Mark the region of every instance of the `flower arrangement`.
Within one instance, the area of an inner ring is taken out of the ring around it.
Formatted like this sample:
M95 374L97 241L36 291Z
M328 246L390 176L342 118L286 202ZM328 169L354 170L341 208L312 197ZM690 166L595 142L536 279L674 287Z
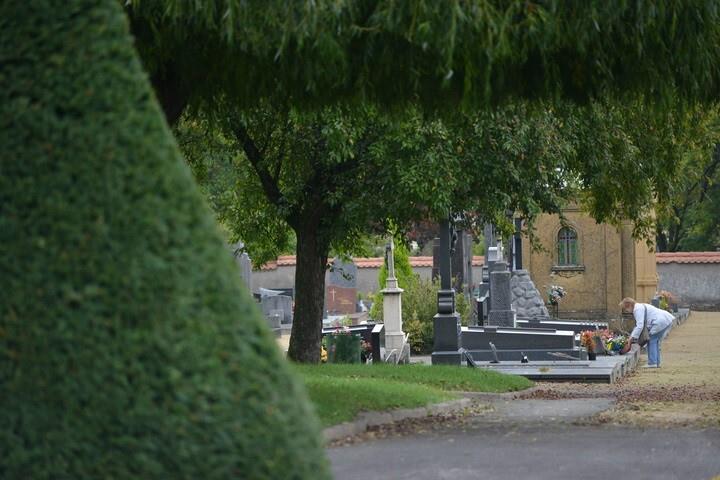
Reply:
M557 305L563 297L565 297L567 294L566 290L561 286L555 285L551 285L548 291L548 296L549 302L553 305Z
M678 303L676 297L670 292L666 290L663 290L658 293L659 299L659 304L660 308L665 309L663 310L671 311L671 305Z
M580 344L587 349L588 352L594 352L594 339L596 332L589 330L585 330L580 333Z
M608 352L612 354L619 352L626 346L628 341L627 336L622 334L614 333L608 329L598 330L595 334L602 339Z
M597 331L587 330L580 332L579 336L581 346L585 347L589 353L605 353L602 348L611 355L616 355L626 347L628 340L626 335L615 333L608 329L595 330ZM603 346L597 346L601 344Z

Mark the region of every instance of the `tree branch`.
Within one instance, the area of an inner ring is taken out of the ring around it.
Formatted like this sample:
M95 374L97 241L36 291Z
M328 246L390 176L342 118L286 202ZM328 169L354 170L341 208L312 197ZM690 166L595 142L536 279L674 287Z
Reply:
M243 150L251 164L257 173L264 191L269 201L276 206L281 206L283 202L283 197L278 185L277 180L273 178L267 168L262 165L263 161L263 156L244 126L239 122L233 122L232 129L237 140L242 146Z

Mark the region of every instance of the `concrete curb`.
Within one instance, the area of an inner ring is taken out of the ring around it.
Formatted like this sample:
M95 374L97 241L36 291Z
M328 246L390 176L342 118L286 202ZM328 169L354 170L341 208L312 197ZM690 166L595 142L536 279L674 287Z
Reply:
M460 399L412 409L398 409L381 412L361 412L353 422L346 422L323 429L323 436L326 442L354 436L362 433L368 430L368 428L392 423L411 418L420 418L453 413L465 410L473 404L473 400L469 398L462 398Z
M476 404L495 401L516 399L520 395L529 394L540 387L534 387L514 392L496 393L474 392L461 392L464 398L427 406L410 409L397 409L388 411L372 412L361 412L354 421L342 423L323 429L323 437L326 442L354 436L363 433L371 427L389 424L407 419L443 415L460 412Z

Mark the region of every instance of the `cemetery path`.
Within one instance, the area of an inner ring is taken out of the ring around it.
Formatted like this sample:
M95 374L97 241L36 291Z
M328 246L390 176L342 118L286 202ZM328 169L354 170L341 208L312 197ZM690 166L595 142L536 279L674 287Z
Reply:
M720 473L720 378L720 312L693 312L689 320L673 331L663 344L663 366L659 369L641 369L616 384L537 383L534 389L514 400L505 399L481 403L464 415L452 415L404 421L378 428L352 439L332 444L327 450L337 479L384 478L392 479L485 478L569 478L604 479L631 474L633 478L710 478Z
M682 478L707 479L720 473L720 432L716 430L684 431L673 429L635 429L626 427L549 425L540 426L529 424L512 427L502 425L441 429L400 439L384 439L349 447L330 449L328 453L335 479L341 480L392 479L434 480L439 479L467 480L474 479L568 479L603 480L624 478L661 480Z
M720 350L717 345L720 340L720 312L693 312L687 322L674 329L663 344L661 369L639 369L628 377L613 385L537 383L537 388L527 396L531 398L553 399L610 397L617 400L613 408L596 416L591 420L597 423L617 423L644 426L688 426L720 428ZM642 354L642 364L646 359L646 355Z

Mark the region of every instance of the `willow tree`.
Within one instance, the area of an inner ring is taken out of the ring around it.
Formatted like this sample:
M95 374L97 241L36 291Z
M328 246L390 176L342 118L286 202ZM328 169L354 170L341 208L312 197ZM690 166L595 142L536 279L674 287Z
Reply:
M584 201L597 220L612 220L622 214L637 221L637 232L649 230L646 212L655 194L664 190L673 167L641 156L640 141L626 127L623 105L653 104L661 106L678 102L714 100L720 78L720 9L717 2L644 3L623 1L541 2L485 0L446 2L423 0L401 2L375 1L240 2L236 0L150 2L134 0L127 7L137 44L169 121L174 123L185 109L220 118L241 118L247 127L258 121L247 114L267 100L285 108L276 115L284 119L292 111L320 113L325 106L343 104L351 116L371 103L396 113L417 107L422 120L410 119L400 142L392 142L385 157L411 158L390 182L404 189L397 206L437 217L450 209L476 211L484 218L501 216L505 207L527 212L556 211L570 184L582 188ZM318 360L321 299L301 295L295 308L296 334L291 342L291 358L304 361ZM277 163L259 161L260 170L245 188L265 195L283 222L291 211L281 189L266 189L272 182L287 186L269 165ZM251 160L254 146L278 139L271 129L246 128L239 150ZM282 174L304 179L302 171L290 169ZM311 264L324 266L320 248ZM383 208L403 217L404 212L384 203ZM538 121L544 125L534 140L532 130ZM456 111L467 115L458 121L448 121ZM298 267L298 282L311 278ZM521 121L529 107L535 119ZM340 147L349 153L358 147L347 144ZM316 184L313 188L322 194L326 185ZM315 283L312 296L323 292Z
M448 3L431 0L388 1L312 0L289 2L282 0L208 0L203 2L130 0L126 3L137 45L170 121L174 123L186 106L228 100L240 107L256 105L258 99L279 96L297 106L309 107L345 100L375 101L385 106L419 102L423 107L455 111L458 105L473 110L523 98L569 99L582 102L608 94L650 93L650 100L674 96L704 100L716 96L720 71L720 6L717 1L631 2L624 0L569 2L558 0L456 0Z
M0 4L0 152L0 270L2 277L0 296L0 475L4 479L47 478L307 479L329 478L317 422L302 388L294 379L251 299L239 284L236 269L168 129L133 46L124 12L116 0L29 1Z

